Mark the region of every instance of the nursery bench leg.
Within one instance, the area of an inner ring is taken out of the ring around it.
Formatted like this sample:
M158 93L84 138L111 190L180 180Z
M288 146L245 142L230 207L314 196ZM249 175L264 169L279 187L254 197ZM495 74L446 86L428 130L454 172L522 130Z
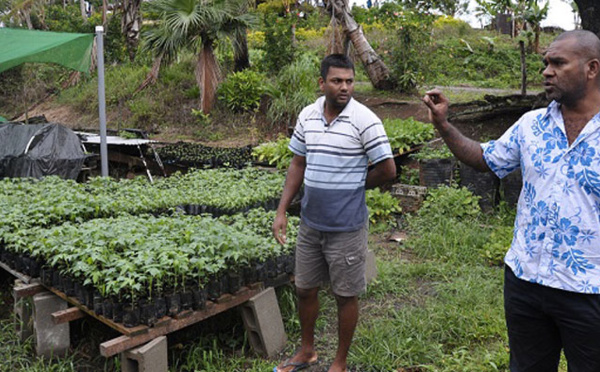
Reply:
M241 307L243 322L249 338L250 343L253 348L258 354L269 357L273 356L285 346L287 339L284 329L280 310L274 289L270 287L251 298L245 303Z
M38 356L52 357L55 356L62 356L68 351L70 344L70 340L69 323L60 324L58 325L54 324L52 316L53 313L67 308L68 304L63 300L51 292L43 292L33 296L34 320L34 332L36 344L36 352Z
M160 336L144 345L125 352L121 353L121 372L168 372L167 338L164 336Z
M32 335L33 335L33 314L31 297L22 297L17 294L19 289L26 285L21 280L17 279L15 282L13 293L14 303L14 313L16 320L16 331L20 340L24 341Z

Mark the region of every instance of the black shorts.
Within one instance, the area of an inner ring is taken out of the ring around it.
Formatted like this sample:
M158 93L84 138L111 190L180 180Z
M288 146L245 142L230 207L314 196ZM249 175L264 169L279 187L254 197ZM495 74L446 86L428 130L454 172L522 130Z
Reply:
M557 289L522 280L516 277L510 268L506 266L504 292L506 322L508 330L510 353L510 372L554 372L558 370L561 349L563 349L568 363L568 372L600 372L600 295L576 293Z

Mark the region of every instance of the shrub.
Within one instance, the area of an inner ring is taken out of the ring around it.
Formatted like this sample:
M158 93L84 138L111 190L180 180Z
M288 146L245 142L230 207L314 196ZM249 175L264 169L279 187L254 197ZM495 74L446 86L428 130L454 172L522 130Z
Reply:
M373 227L381 226L383 228L387 228L390 226L396 226L396 222L394 214L402 212L399 204L399 200L394 197L388 192L383 192L378 188L366 190L366 202L369 212L369 221Z
M433 24L434 33L438 34L442 34L447 36L452 35L452 36L461 37L467 34L472 31L471 27L467 22L448 16L443 16L436 19Z
M247 37L248 47L250 49L262 48L264 47L265 39L265 32L261 31L253 31L248 33Z
M266 162L270 165L274 165L279 169L288 169L294 154L290 151L288 147L290 139L282 135L280 135L276 141L268 142L262 144L254 148L252 154L260 162Z
M295 53L295 49L292 38L292 24L293 20L289 17L279 17L275 15L266 14L264 17L265 38L263 46L263 50L265 51L264 68L267 72L275 73L281 70L281 68L291 63L294 59Z
M324 27L317 30L315 29L297 28L296 31L296 38L301 41L309 40L313 40L322 38L324 36L326 29L325 27Z
M218 87L218 100L225 104L227 108L235 112L239 112L256 110L260 104L261 97L266 91L265 85L266 77L262 74L247 69L229 75L225 81Z
M491 265L502 266L504 261L504 257L512 242L513 236L513 226L499 226L490 234L489 241L484 246L481 254L486 261Z
M404 119L391 119L387 118L382 121L391 146L393 150L397 150L401 153L410 149L414 146L425 142L433 138L435 134L433 125L428 123L424 123L416 120L411 117Z
M317 79L319 72L319 61L317 57L311 54L304 54L298 60L282 69L276 79L275 86L271 89L270 93L272 100L269 106L267 114L268 118L275 123L285 123L291 126L295 121L296 117L301 110L316 99L317 83Z
M430 55L430 50L433 40L431 33L433 17L412 12L404 11L395 18L385 23L388 28L395 29L398 37L397 39L389 41L388 48L391 52L391 66L392 74L397 83L400 90L407 92L414 91L416 87L424 82L426 76L429 72L428 68Z
M445 186L441 186L438 188L429 190L423 205L418 212L419 217L428 216L434 217L437 216L442 216L454 218L464 218L477 216L481 211L478 201L480 197L475 195L465 187L458 188Z
M428 145L430 146L425 146L419 151L410 156L417 160L445 159L453 158L454 156L448 147L444 144L441 146L436 146Z

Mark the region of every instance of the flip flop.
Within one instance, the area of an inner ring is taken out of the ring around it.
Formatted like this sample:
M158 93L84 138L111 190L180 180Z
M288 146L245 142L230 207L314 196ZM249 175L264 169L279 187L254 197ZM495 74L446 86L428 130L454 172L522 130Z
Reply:
M287 372L295 372L303 370L309 367L318 363L318 360L303 362L289 362L289 359L284 362L284 364L281 368L295 367L291 370ZM279 372L278 366L274 366L273 372Z

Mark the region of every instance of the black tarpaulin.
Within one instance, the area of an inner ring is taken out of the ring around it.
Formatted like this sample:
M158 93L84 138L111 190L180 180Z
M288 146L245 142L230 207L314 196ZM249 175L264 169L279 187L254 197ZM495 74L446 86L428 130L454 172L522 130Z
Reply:
M49 175L57 175L66 179L76 179L86 158L82 148L80 139L72 130L56 123L51 123L32 125L24 125L20 123L1 123L0 128L0 177L32 177L39 178Z

